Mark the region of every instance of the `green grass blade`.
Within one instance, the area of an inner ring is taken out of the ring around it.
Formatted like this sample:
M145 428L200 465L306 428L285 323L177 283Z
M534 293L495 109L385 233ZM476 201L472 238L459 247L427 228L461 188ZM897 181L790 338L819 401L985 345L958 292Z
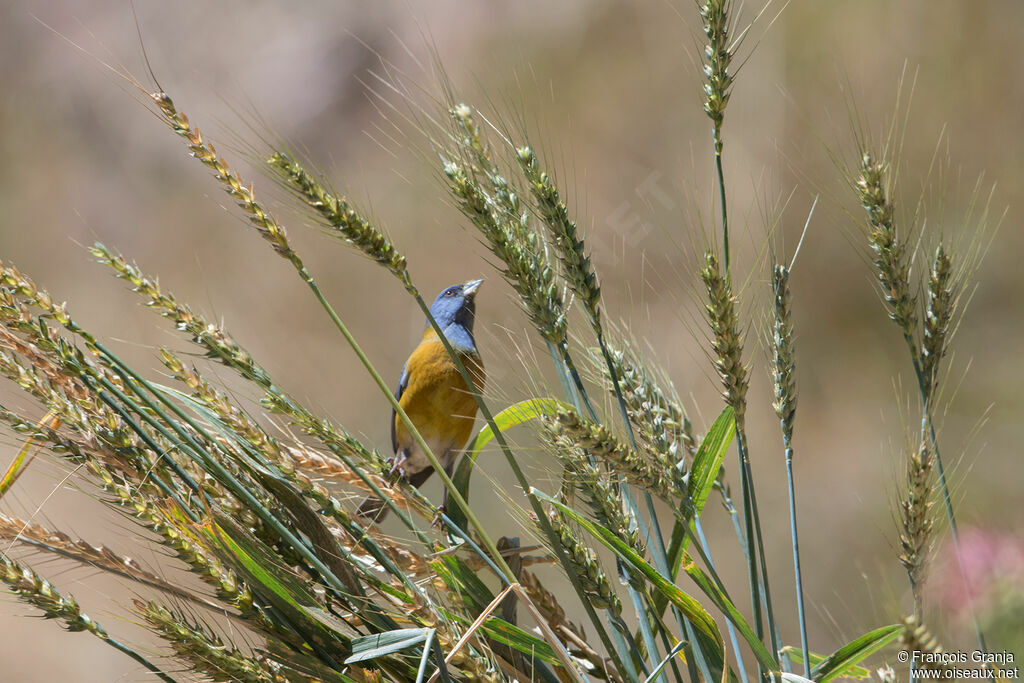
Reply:
M526 655L531 656L554 666L562 666L553 649L547 642L514 625L500 618L492 617L482 625L481 630L490 639L508 646Z
M856 669L858 664L872 654L883 648L898 638L903 628L900 624L894 624L876 629L865 634L836 650L813 668L811 677L818 683L825 683L839 677L852 675L850 671Z
M858 666L847 666L844 671L843 676L849 678L860 680L870 678L871 674L870 670L864 667ZM802 648L788 645L780 649L780 653L788 657L794 662L798 664L804 664ZM826 659L826 656L812 651L809 654L809 662L812 667L816 666Z
M433 629L425 628L405 628L356 638L351 641L351 655L345 659L345 664L351 664L389 655L425 642L432 633Z
M726 407L712 425L697 451L690 472L689 497L692 502L692 510L682 510L682 518L677 520L674 526L668 553L673 580L677 577L687 546L688 535L682 519L691 519L699 517L703 510L722 462L735 436L735 422L732 407ZM668 603L665 597L656 594L654 601L659 614L663 612Z
M697 452L690 470L689 494L694 506L694 514L698 517L705 505L719 471L725 455L735 435L735 421L732 407L726 407L712 425Z
M732 622L751 650L761 667L767 671L776 671L780 668L771 653L762 643L745 619L732 602L700 568L685 556L682 568L726 616Z

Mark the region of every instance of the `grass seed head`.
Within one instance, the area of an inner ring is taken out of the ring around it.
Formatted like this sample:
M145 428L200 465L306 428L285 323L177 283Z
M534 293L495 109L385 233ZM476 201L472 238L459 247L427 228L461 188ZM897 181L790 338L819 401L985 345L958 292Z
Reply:
M569 216L567 207L548 174L541 169L536 155L528 145L517 149L517 157L537 206L541 218L547 226L562 265L565 277L583 304L596 330L601 330L600 299L600 288L583 240L579 237L576 223Z
M707 252L705 258L705 266L701 271L701 276L708 293L709 302L705 307L712 332L712 347L714 351L714 364L723 384L723 396L727 404L733 407L738 428L742 425L745 414L747 389L749 384L748 372L742 361L743 342L739 329L739 322L736 310L736 300L732 295L731 287L721 273L717 259L711 252Z
M789 271L784 265L777 265L773 272L773 281L774 303L773 312L772 361L775 399L773 405L777 415L781 421L784 437L787 444L791 440L797 400L795 374L794 330L792 322L790 306Z
M368 257L382 265L401 281L409 292L416 292L407 269L406 260L382 232L376 229L370 221L358 213L346 198L337 196L310 174L295 159L283 152L276 152L267 160L270 166L283 175L289 187L315 211L329 228L331 234L339 236L357 248Z
M548 518L557 539L574 569L585 594L595 609L608 609L617 615L621 614L622 606L595 553L579 541L579 534L571 528L567 519L559 511L552 509L548 514Z
M867 214L869 243L874 255L873 260L877 270L881 291L891 319L897 324L908 338L913 336L917 327L916 312L916 298L912 295L909 282L910 260L906 252L906 245L898 236L894 222L894 212L887 184L888 168L885 163L875 160L866 152L862 155L860 173L855 184L861 203Z
M920 608L922 580L930 547L934 522L932 514L932 502L933 484L932 475L934 459L926 441L908 456L907 480L905 496L900 503L900 517L901 527L900 540L901 552L899 559L907 572L916 601Z
M927 292L927 304L922 339L921 360L926 396L930 399L937 383L941 361L947 349L951 324L955 313L956 301L952 280L951 258L941 243L936 251L929 277Z
M731 7L729 0L709 0L700 7L704 33L707 39L704 55L704 73L706 80L704 87L705 96L704 109L718 131L723 123L724 113L729 100L733 77L729 71L733 56L729 43L729 30ZM716 153L721 154L721 135L716 132Z

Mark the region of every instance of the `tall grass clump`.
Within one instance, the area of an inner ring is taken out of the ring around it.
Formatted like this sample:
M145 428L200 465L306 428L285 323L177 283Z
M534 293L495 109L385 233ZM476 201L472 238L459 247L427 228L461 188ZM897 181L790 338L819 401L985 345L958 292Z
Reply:
M526 130L504 128L458 98L449 84L430 110L407 98L442 183L438 190L478 235L549 356L563 393L538 392L506 407L473 390L484 423L453 471L446 471L373 362L368 340L356 338L293 243L276 209L262 199L161 87L152 92L124 73L148 107L233 200L249 226L294 272L420 448L443 482L452 504L445 508L391 470L391 454L307 405L288 377L275 377L228 330L177 298L139 265L99 242L89 252L195 348L159 348L166 379L149 378L107 348L104 335L82 327L67 305L8 262L0 263L0 374L28 393L43 418L0 405L0 418L24 444L0 483L0 497L14 486L38 447L66 465L73 479L196 581L176 580L122 552L13 515L0 514L0 578L14 596L71 631L89 632L163 680L324 681L769 681L861 677L865 658L897 643L935 652L940 646L925 626L925 570L937 528L931 506L940 491L954 538L956 525L933 420L943 366L967 278L949 245L939 244L920 287L908 238L898 230L887 165L864 150L852 185L867 214L866 237L885 307L908 345L922 407L898 507L901 563L909 578L915 607L826 655L811 652L798 539L794 449L797 403L795 325L790 266L772 264L768 342L772 395L750 390L753 362L744 356L749 327L729 238L722 128L735 77L731 67L744 34L732 3L710 0L698 8L706 40L703 107L712 124L712 149L720 227L693 268L693 284L702 286L708 359L721 384L721 404L687 412L666 374L645 358L614 325L589 244L558 181ZM468 388L478 385L433 318L413 275L418 260L290 149L272 145L261 150L271 182L288 191L284 200L345 247L379 265L382 280L396 281L437 333ZM116 639L83 612L75 600L10 552L17 547L114 575L133 586L122 605L164 645L160 651ZM796 604L775 603L755 485L754 459L786 470ZM746 585L726 585L721 541L704 533L708 499L717 491L735 528ZM493 440L515 481L499 497L472 496L477 459ZM782 430L782 452L774 461L768 444L753 444L746 417L757 409L773 410ZM545 473L525 468L508 430L531 424L550 465ZM402 534L390 533L356 514L356 501L368 493L382 500ZM522 526L503 530L483 523L481 511L498 500ZM735 441L739 500L734 504L724 462ZM246 404L231 383L239 381L259 398ZM530 546L513 537L518 530L531 535ZM696 425L690 414L712 418Z
M936 494L941 498L962 579L965 583L956 515L937 436L935 417L943 361L953 332L968 269L965 265L955 274L950 248L940 240L924 276L913 272L914 260L921 261L920 241L914 242L910 234L912 226L899 227L894 197L894 172L884 152L879 156L862 143L859 168L853 175L854 188L866 215L865 231L886 312L899 329L910 357L921 413L919 434L914 438L919 445L908 449L906 484L899 504L901 563L906 570L914 599L913 619L919 626L924 617L923 581L933 537L932 503ZM971 615L980 652L987 652L987 645L976 615ZM979 232L986 230L986 210L979 220ZM963 261L969 264L972 254L962 254ZM924 292L925 303L921 305L919 292ZM924 282L914 284L915 275Z

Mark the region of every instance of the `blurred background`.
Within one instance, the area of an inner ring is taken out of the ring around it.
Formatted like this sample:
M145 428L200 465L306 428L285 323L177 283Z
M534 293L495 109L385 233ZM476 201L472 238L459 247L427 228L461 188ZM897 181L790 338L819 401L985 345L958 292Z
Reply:
M749 432L776 604L786 641L798 645L781 442L771 405L762 339L768 291L766 253L791 258L815 196L820 197L792 275L800 400L795 441L801 540L812 649L822 652L908 611L911 600L898 555L894 505L904 476L904 454L919 422L906 347L880 305L847 167L857 162L856 137L898 146L900 225L924 225L921 265L941 237L954 246L954 259L972 263L969 306L957 331L940 413L940 438L975 583L966 590L953 572L942 518L927 612L948 649L973 649L965 607L979 609L993 649L1022 649L1021 413L1024 409L1022 339L1024 167L1017 136L1024 107L1024 55L1019 48L1024 5L1013 0L967 3L952 0L840 3L797 0L769 7L745 37L725 126L725 168L752 383ZM439 116L438 60L462 99L528 137L557 176L592 247L610 320L622 326L672 379L701 433L722 408L706 347L696 267L703 247L716 236L710 123L701 110L701 29L694 2L536 1L505 3L308 2L297 4L228 0L216 3L135 3L149 61L162 87L290 228L292 242L378 368L396 378L424 323L396 281L279 204L283 196L257 166L266 138L288 140L379 223L408 257L413 276L428 298L448 284L487 275L476 323L495 408L522 397L550 379L550 364L475 234L448 200L435 158L405 116L420 109ZM121 0L0 3L0 258L13 263L68 304L76 320L158 378L157 346L190 347L83 249L97 239L127 255L180 299L224 325L291 392L372 444L386 448L388 405L292 270L248 227L208 173L140 102L140 93L100 63L126 69L151 89L131 7ZM0 598L0 652L6 681L146 680L145 673L89 635L67 635L7 594ZM164 558L128 540L132 524L65 485L66 467L42 457L2 503L5 513L30 517L158 565ZM124 615L132 588L84 569L49 560L36 565L113 633L146 638ZM739 596L746 572L726 514L712 504L706 526L723 575ZM541 482L558 475L542 454L527 446L522 457ZM512 483L498 457L487 459L477 486ZM386 59L409 87L411 99L395 96L380 83ZM526 535L516 519L497 509L487 521L499 535ZM39 412L10 384L0 390L3 404L37 417ZM17 451L16 438L0 439L3 467ZM754 20L755 7L747 5L739 24Z

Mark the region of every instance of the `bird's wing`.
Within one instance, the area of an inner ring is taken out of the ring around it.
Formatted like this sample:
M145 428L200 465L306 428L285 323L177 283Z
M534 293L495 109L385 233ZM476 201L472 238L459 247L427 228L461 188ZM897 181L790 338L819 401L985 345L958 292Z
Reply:
M393 452L397 454L399 446L398 445L396 419L397 415L396 411L392 408L390 424L391 439ZM394 394L396 401L400 401L408 385L408 374L406 365L403 370L398 386Z

